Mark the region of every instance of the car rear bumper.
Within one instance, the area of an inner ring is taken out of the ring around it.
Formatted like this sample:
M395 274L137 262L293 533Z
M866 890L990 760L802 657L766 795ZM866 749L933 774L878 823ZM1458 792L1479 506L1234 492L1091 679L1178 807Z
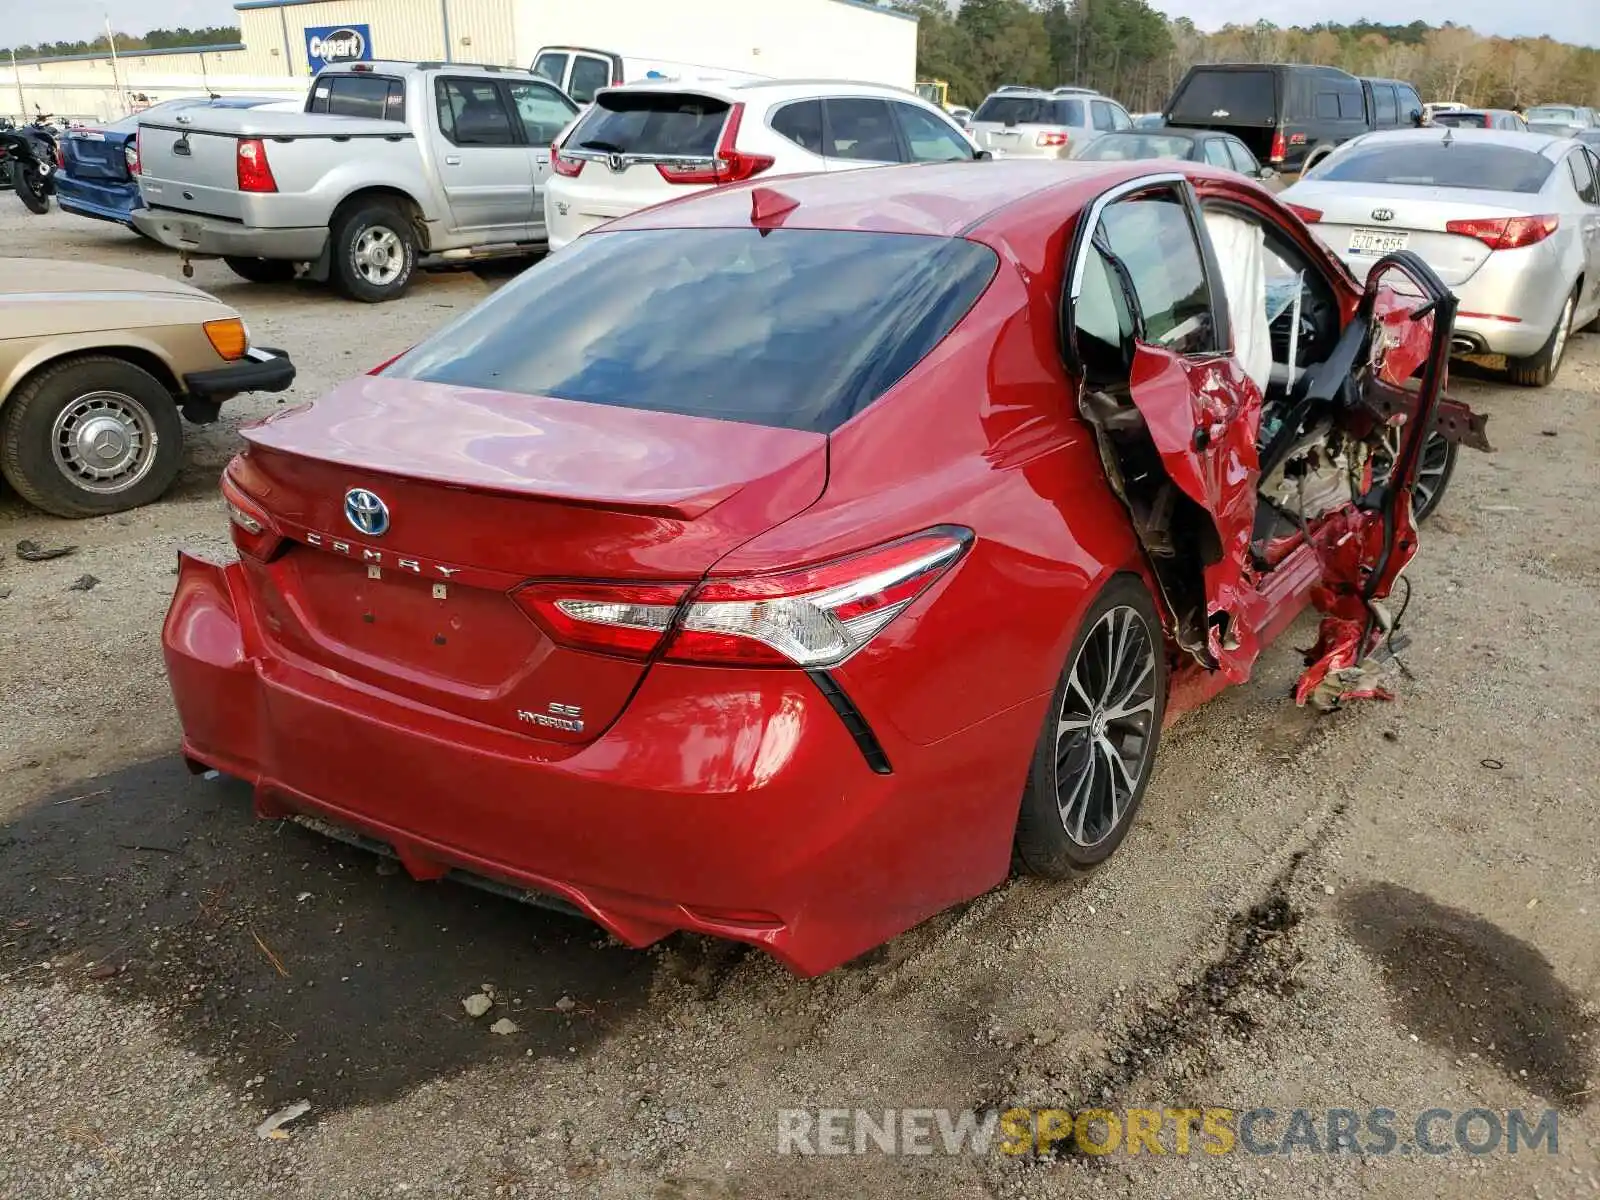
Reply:
M132 224L142 233L165 246L195 255L213 257L249 257L304 262L314 261L320 256L328 238L328 229L324 227L296 228L262 228L220 218L168 209L137 208L131 215Z
M59 170L55 178L57 200L63 210L77 215L114 222L133 228L132 211L139 206L139 195L136 183L102 184L77 179Z
M414 877L433 880L454 869L564 900L634 947L643 947L679 929L757 944L800 974L827 971L949 905L985 891L1005 878L1024 772L1045 704L997 715L929 747L898 741L886 720L878 731L894 771L875 774L839 715L813 681L800 671L722 670L663 664L651 668L623 715L598 738L581 746L543 741L407 704L278 650L257 623L242 566L220 567L185 555L163 633L164 652L189 759L251 782L259 816L311 815L389 845Z

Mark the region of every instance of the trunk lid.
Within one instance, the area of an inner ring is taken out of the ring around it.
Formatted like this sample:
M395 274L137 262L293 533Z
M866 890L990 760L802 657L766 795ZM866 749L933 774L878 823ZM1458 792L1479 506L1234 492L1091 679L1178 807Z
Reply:
M598 736L625 707L648 664L569 648L552 639L510 595L530 579L693 583L722 555L816 501L826 482L827 435L415 381L365 378L346 384L315 405L285 412L246 431L248 451L229 468L233 480L262 506L286 538L286 548L267 564L249 562L265 635L305 662L405 700L539 738L582 743ZM360 533L345 515L346 493L367 488L386 504L390 527L375 537ZM555 712L563 722L538 720Z
M127 135L97 130L75 130L67 133L62 143L66 172L71 178L104 182L125 182L129 180L124 148L128 140Z
M1462 198L1462 189L1386 185L1380 195L1368 184L1317 183L1313 188L1297 187L1286 200L1321 212L1323 218L1313 226L1319 237L1344 260L1358 279L1364 279L1370 268L1386 254L1406 249L1420 256L1446 285L1453 288L1466 283L1492 254L1490 248L1479 238L1448 232L1447 222L1468 219L1500 218L1528 214L1531 209Z

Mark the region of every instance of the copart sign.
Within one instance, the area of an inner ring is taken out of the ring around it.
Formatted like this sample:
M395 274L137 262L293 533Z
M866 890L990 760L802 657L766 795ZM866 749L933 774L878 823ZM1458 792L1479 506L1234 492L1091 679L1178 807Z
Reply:
M304 29L308 62L313 74L332 64L370 60L374 57L369 25L365 24L310 27Z

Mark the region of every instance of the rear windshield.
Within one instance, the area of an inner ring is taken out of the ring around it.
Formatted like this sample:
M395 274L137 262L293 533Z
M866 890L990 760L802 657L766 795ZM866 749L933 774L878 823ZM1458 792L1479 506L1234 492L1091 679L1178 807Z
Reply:
M590 234L541 263L385 370L388 376L829 433L871 403L925 356L967 312L990 281L999 261L989 248L967 240L905 234L741 228L648 230Z
M1464 138L1456 142L1419 144L1414 140L1354 146L1316 166L1306 177L1323 181L1478 189L1532 194L1540 191L1555 164L1540 154L1500 144L1474 143Z
M1083 106L1081 100L1011 95L997 95L986 98L973 117L975 121L1012 125L1029 124L1080 126L1085 124Z
M1192 139L1169 135L1110 133L1095 139L1076 156L1081 159L1092 161L1121 161L1160 158L1188 159L1193 151Z
M1576 108L1561 106L1536 106L1526 111L1525 117L1530 123L1538 121L1554 122L1566 124L1577 123L1578 115Z
M314 80L306 111L336 115L404 121L405 117L404 104L404 80L362 73L322 74Z
M1448 112L1435 113L1432 118L1432 124L1459 128L1483 128L1487 127L1485 114L1481 112L1461 111L1452 111Z
M1561 136L1570 136L1572 132L1572 125L1565 123L1529 121L1528 128L1530 132Z
M1171 102L1170 118L1186 122L1273 123L1277 120L1276 87L1272 71L1195 71Z
M564 144L569 147L615 153L678 155L689 157L713 156L729 107L725 101L691 93L669 92L616 92L598 97Z

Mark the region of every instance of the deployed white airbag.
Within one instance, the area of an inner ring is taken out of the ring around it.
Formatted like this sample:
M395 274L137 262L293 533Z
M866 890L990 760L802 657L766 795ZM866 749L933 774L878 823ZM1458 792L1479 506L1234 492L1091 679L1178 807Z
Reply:
M1266 253L1263 230L1253 222L1224 213L1205 212L1205 222L1217 256L1230 315L1235 355L1247 374L1264 393L1271 376L1272 354L1266 299Z

